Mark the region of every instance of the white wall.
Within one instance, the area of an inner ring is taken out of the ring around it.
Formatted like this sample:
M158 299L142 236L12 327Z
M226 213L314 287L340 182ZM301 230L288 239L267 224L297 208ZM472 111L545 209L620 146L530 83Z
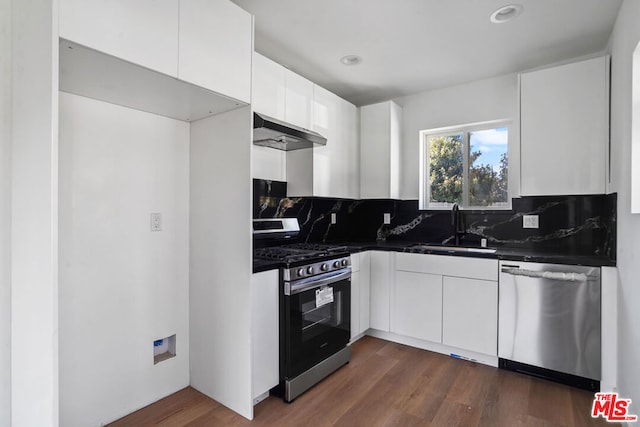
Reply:
M252 177L261 179L282 181L286 181L286 154L287 152L267 147L252 145L252 156L253 160L252 173Z
M0 348L5 350L0 353L0 425L10 426L11 402L11 361L10 357L11 335L11 272L10 268L11 256L11 224L10 220L11 210L11 111L11 2L7 0L0 0L0 7Z
M12 228L11 251L11 406L11 426L58 426L58 194L58 0L52 0L12 1L12 56L11 193Z
M187 386L189 382L188 286L189 274L189 124L159 116L65 93L60 93L60 417L62 426L96 426L116 419ZM153 341L176 334L177 357L153 365ZM153 211L162 213L162 231L150 232L150 215Z
M253 417L251 377L251 327L250 323L251 233L252 196L251 173L251 138L252 118L250 106L191 123L191 154L190 173L191 177L190 226L190 322L191 344L191 385L221 403L249 419Z
M425 92L394 99L403 109L404 126L401 153L400 199L417 199L419 195L419 131L428 129L501 119L513 119L512 136L519 136L518 119L518 84L517 75L513 74ZM519 152L510 153L511 158L519 158ZM519 139L514 139L513 147L519 146ZM513 188L517 188L519 183L509 181Z
M619 345L618 384L621 397L633 399L632 413L640 416L640 327L640 288L639 284L640 268L638 261L638 241L640 241L640 214L630 215L631 203L631 132L632 58L634 50L640 40L640 3L636 0L625 0L621 7L609 47L612 57L611 70L611 152L612 190L618 193L618 244L617 248L620 288L618 292L619 334Z

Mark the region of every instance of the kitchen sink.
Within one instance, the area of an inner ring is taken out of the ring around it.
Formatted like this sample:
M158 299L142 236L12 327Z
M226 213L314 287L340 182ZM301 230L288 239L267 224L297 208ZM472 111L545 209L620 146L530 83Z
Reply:
M413 249L428 251L453 252L483 253L489 254L497 252L495 248L477 247L451 246L437 245L423 244L419 244L410 247Z

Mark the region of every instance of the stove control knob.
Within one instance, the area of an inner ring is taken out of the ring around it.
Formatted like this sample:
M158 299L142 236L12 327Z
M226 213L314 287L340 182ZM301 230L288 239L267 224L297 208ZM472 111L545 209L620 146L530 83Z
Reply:
M340 261L338 260L334 262L333 265L334 268L339 268L341 265Z
M321 270L323 271L327 271L329 269L329 265L327 263L323 263L321 266Z
M312 274L314 273L314 269L313 266L309 266L306 271L308 274Z
M341 262L341 264L344 268L345 267L348 265L348 261L347 259L343 259Z
M301 268L297 270L297 275L300 276L304 276L305 270L302 268Z

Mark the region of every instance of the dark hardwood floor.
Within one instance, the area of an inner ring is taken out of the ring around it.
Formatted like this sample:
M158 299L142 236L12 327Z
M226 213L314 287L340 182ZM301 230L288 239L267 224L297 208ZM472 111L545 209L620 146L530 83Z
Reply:
M111 424L112 427L141 426L438 426L615 426L601 418L592 419L590 413L593 397L592 393L535 378L365 336L354 344L351 362L288 405L277 397L269 397L254 408L254 421L249 421L191 388L187 388Z

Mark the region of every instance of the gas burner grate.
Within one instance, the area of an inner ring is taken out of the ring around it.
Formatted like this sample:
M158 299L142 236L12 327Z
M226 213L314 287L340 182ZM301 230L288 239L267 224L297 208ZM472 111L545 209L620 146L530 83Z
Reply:
M285 245L280 246L260 248L254 250L254 257L256 258L288 262L293 262L302 261L314 258L318 258L329 257L339 253L347 252L347 246L338 246L327 244L301 243Z
M288 248L296 250L304 250L318 252L333 252L331 253L339 252L343 252L347 251L347 246L338 246L330 244L318 243L298 243L296 244L285 245Z

